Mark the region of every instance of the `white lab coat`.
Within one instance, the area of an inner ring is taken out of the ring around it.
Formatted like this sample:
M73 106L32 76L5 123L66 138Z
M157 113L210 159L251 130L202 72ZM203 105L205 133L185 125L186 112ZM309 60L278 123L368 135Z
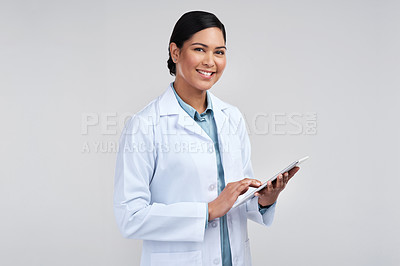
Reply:
M217 187L217 171L216 156L212 140L201 128L180 106L172 89L170 85L164 94L153 101L141 111L132 117L121 135L116 165L114 199L114 210L118 226L123 236L127 238L143 239L141 266L194 266L221 265L220 228L219 218L209 222L206 229L206 205L218 196ZM250 144L243 117L237 108L222 101L210 93L218 132L219 145L226 183L240 180L247 177L254 178L250 158ZM228 212L227 219L233 266L251 266L251 261L247 225L247 218L264 225L270 225L274 217L275 205L271 206L263 216L258 209L258 198L254 198L246 203Z

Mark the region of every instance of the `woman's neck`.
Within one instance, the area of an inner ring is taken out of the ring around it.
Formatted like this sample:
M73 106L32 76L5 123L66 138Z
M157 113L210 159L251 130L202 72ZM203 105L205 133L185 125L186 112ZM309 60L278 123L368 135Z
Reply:
M203 113L206 109L207 108L206 91L196 89L191 86L186 86L189 84L182 85L177 78L173 84L173 85L176 92L183 101L193 107L199 114Z

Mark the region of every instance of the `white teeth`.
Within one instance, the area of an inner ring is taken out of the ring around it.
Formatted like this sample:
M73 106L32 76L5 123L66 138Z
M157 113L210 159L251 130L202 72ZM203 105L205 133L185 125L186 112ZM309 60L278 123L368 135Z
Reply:
M206 72L198 70L198 72L204 75L211 76L212 74L212 72Z

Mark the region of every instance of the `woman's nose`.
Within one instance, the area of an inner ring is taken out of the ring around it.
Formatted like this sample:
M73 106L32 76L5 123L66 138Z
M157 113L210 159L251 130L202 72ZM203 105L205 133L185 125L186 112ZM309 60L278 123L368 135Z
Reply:
M214 64L214 59L212 54L208 53L206 53L203 59L203 65L207 65L209 67L213 67L215 63Z

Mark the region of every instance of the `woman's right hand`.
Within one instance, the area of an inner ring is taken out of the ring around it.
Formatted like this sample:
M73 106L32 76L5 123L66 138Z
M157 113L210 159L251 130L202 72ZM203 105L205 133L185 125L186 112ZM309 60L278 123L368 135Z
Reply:
M247 191L249 187L254 187L256 188L262 185L262 184L259 180L246 178L236 182L228 183L226 186L216 199L208 204L209 217L209 221L221 217L227 213L231 209L233 205L236 201L239 196L243 194Z

